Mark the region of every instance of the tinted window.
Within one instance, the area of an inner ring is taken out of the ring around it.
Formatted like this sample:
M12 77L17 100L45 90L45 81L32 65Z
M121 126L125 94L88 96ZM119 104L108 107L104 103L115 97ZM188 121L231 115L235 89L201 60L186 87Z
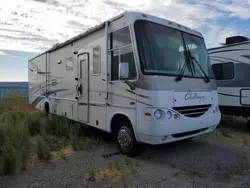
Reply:
M187 66L184 70L184 76L201 78L205 76L202 70L210 77L213 78L212 70L210 62L205 45L204 39L197 36L193 35L162 25L154 23L148 21L144 21L140 20L135 22L135 32L137 43L138 50L142 71L144 74L151 75L165 75L178 76L182 74L182 68L185 67L188 58L191 59L188 55L192 56L192 61L191 66Z
M126 28L123 28L112 33L110 37L110 45L109 45L111 49L118 48L122 46L125 46L131 44L131 39L129 29L129 27L124 27Z
M212 65L213 70L215 75L216 80L224 80L233 79L234 77L234 64L231 62L227 63L223 63L217 64Z
M94 48L93 51L93 74L95 75L99 75L101 72L101 48L102 47L98 46Z

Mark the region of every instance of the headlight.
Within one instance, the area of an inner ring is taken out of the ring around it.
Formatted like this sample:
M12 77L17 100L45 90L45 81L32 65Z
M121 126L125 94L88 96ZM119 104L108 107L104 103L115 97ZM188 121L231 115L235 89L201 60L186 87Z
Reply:
M169 120L172 116L172 112L171 111L167 111L166 116Z
M154 117L155 115L156 119L162 119L160 118L164 117L164 111L159 109L154 112Z
M179 119L181 117L177 114L174 114L174 119Z

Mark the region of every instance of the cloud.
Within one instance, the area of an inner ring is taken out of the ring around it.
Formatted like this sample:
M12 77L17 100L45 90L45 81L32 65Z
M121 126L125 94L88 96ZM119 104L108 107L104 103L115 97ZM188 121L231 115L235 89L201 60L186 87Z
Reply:
M28 81L28 72L26 71L21 71L23 70L19 71L15 70L16 71L10 70L0 70L0 81L3 82L11 82L24 81Z
M0 50L0 56L11 57L11 58L15 58L26 59L23 57L18 55L14 55L10 52L12 51L7 52L4 50ZM15 52L14 50L13 52Z
M216 0L212 1L202 0L128 0L40 0L9 0L7 1L0 1L0 46L4 49L20 50L21 49L26 51L41 52L48 49L56 43L64 41L76 35L85 31L89 28L127 10L135 10L151 14L168 19L198 30L205 34L208 46L219 45L219 41L223 41L225 36L237 33L238 27L231 25L219 25L219 20L227 18L250 19L250 5L248 0ZM220 39L218 41L218 34Z
M225 43L225 39L228 37L238 35L244 35L246 34L233 28L227 27L229 28L223 28L219 26L215 26L211 28L210 29L208 32L204 32L205 39L206 41L206 45L210 48L218 46L220 44Z
M60 2L55 0L31 0L33 1L43 3L47 3L55 6L60 5Z

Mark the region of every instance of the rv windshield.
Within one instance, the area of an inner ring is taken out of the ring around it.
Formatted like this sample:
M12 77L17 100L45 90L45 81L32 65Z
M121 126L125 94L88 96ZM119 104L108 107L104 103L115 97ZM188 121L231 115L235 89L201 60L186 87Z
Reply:
M189 64L185 70L183 74L184 77L197 77L199 78L204 77L204 73L210 78L214 78L209 58L203 38L183 32L179 30L173 29L169 27L146 21L140 20L135 23L135 30L138 48L139 55L142 71L145 75L162 75L179 76L182 72L183 67L185 63ZM196 63L192 63L195 57ZM197 61L201 65L199 66L197 65Z

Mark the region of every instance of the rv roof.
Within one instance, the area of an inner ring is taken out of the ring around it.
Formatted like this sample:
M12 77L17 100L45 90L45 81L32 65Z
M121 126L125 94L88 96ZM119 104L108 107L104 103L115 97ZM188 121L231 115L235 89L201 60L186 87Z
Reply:
M80 34L70 39L65 41L65 42L54 44L51 48L44 52L38 55L31 59L30 60L34 59L46 53L48 53L60 48L75 41L88 35L104 27L106 22L111 22L125 16L132 18L141 17L142 15L148 17L151 21L155 21L154 20L163 24L166 24L177 29L202 37L202 34L199 32L190 28L172 21L161 18L151 15L138 12L131 11L127 11L114 17L109 20L106 21L87 30L87 31Z
M209 50L214 50L224 48L235 46L239 45L244 44L250 43L250 39L246 37L242 36L232 36L234 37L230 37L226 38L226 43L223 43L221 44L222 46L211 48L207 50L211 51Z
M250 43L250 41L243 41L245 42L234 43L236 44L225 45L221 46L208 49L210 52L210 50L214 50L224 48L235 46L243 44L247 44Z
M93 27L89 29L85 32L75 36L76 37L70 38L71 39L65 41L65 42L54 44L51 48L44 52L36 56L31 59L30 60L34 59L46 53L48 53L60 48L75 41L88 35L96 31L97 31L103 27L104 27L106 22L111 22L124 16L125 13L121 13L123 14L119 14L118 16L114 17L111 19L100 24Z

